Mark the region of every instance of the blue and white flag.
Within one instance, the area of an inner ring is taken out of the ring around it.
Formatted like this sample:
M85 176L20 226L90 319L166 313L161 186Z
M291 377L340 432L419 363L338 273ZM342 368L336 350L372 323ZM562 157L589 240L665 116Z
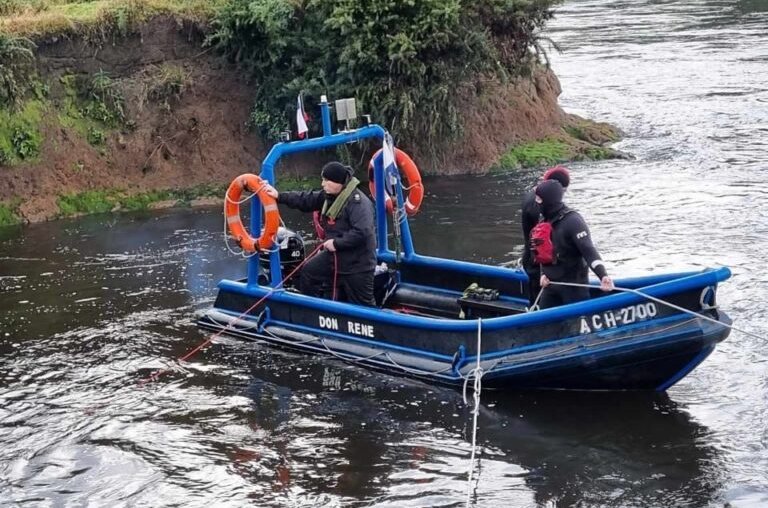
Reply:
M396 184L397 186L397 168L395 163L395 159L392 136L387 132L383 137L382 156L382 161L385 184L385 189L389 195L394 195Z

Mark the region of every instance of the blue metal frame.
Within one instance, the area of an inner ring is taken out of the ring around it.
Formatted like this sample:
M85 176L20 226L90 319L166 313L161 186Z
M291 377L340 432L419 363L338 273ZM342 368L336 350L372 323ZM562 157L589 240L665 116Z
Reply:
M275 184L275 166L282 156L290 154L313 151L359 141L364 139L375 138L383 140L387 133L381 125L373 124L354 130L332 134L329 103L325 100L320 103L323 129L323 135L319 137L296 141L278 143L273 146L262 164L260 176L271 184ZM387 215L385 205L384 171L379 158L374 165L374 180L376 187L375 205L376 211L378 253L381 257L391 253L393 258L395 253L388 248L387 237ZM270 255L271 286L276 287L283 278L278 251L273 251ZM261 231L262 216L260 200L253 199L251 203L251 214L250 227L253 232ZM413 256L414 251L408 221L404 218L401 224L401 232L405 257ZM247 282L249 287L258 286L259 256L252 256L248 262ZM402 187L397 174L398 182L397 188L398 204L402 209L399 216L405 217Z

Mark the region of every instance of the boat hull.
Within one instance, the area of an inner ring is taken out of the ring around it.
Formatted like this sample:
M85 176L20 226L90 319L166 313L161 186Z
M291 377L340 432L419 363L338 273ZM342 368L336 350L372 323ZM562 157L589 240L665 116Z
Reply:
M669 306L629 294L601 298L556 309L484 319L435 319L401 314L391 309L374 309L313 298L284 291L272 292L267 288L233 284L222 286L214 307L198 320L199 325L208 330L317 355L325 355L392 374L410 376L436 383L459 386L476 373L479 349L484 386L500 390L538 389L609 390L666 390L700 364L729 333L730 318L714 306L714 280L711 273L650 286L647 291L660 293Z

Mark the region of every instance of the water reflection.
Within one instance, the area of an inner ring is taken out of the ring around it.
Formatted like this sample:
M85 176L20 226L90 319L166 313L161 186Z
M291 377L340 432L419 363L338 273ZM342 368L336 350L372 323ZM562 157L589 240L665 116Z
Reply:
M518 486L514 499L544 506L577 506L581 504L603 506L702 506L714 501L723 481L718 465L722 460L712 443L709 431L666 395L626 394L521 393L506 395L485 391L479 421L480 473L476 495L478 505L510 499L508 490L488 489L488 485ZM247 391L254 405L255 427L277 433L274 450L279 458L270 467L290 469L292 479L309 467L307 460L322 460L322 474L301 483L313 491L365 499L377 506L405 502L415 488L438 506L440 498L458 505L465 487L470 416L458 393L383 376L328 362L305 361L284 352L278 361L272 356L272 369L257 368L259 380L250 383Z

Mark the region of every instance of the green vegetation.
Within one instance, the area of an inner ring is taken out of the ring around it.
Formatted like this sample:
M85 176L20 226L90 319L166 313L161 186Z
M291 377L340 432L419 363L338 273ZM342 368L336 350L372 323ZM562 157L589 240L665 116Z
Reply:
M165 111L171 111L173 103L178 102L182 95L192 85L190 74L182 67L175 65L165 64L155 69L155 70L150 76L148 82L146 92L146 98L150 101L160 104Z
M123 106L124 102L123 96L116 84L105 71L100 71L95 74L80 87L84 101L84 106L82 110L83 115L99 122L106 126L113 127L119 126L125 119L125 115Z
M15 200L14 202L8 203L0 202L0 227L19 224L21 221L16 211L19 204L19 200Z
M59 208L59 216L64 217L83 214L102 213L114 211L129 211L146 210L161 202L172 202L174 206L189 206L193 200L207 197L220 198L222 203L228 185L202 185L183 189L159 190L133 194L117 189L94 190L60 196L57 201ZM281 191L296 190L303 190L319 188L320 183L318 178L282 177L278 179L277 186Z
M59 216L63 217L81 214L102 213L113 211L124 211L147 210L157 203L161 202L172 201L176 206L189 205L192 200L204 197L223 197L226 190L226 186L216 185L204 185L185 189L159 190L133 194L117 189L94 190L60 196L57 201L59 208Z
M594 122L586 120L580 120L565 126L564 131L573 138L593 144L600 145L609 142L614 142L620 140L621 134L619 130L607 123Z
M568 160L570 151L569 145L562 141L555 139L547 139L540 141L536 141L519 145L513 147L503 154L498 163L496 170L506 170L517 169L521 167L528 167L547 166Z
M10 36L0 33L0 107L12 108L18 106L34 81L35 71L34 67L35 57L34 50L36 45L31 41L23 37Z
M302 2L285 0L233 0L217 11L214 20L214 32L208 41L251 70L260 82L251 122L269 137L288 127L286 119L293 118L297 93L308 90L307 104L316 103L321 92L333 97L354 96L361 102L358 108L370 113L399 137L418 140L436 150L436 144L460 132L459 104L466 94L475 94L485 80L530 74L538 63L541 38L539 31L552 15L551 7L561 0L479 0L472 2L457 0L307 0Z
M39 153L42 142L42 136L40 130L44 107L43 102L36 100L26 102L20 109L15 111L0 109L0 165L11 165L34 159Z
M0 33L5 33L30 36L79 35L91 40L103 40L111 34L125 35L133 31L142 23L155 16L164 14L195 21L205 21L211 18L216 10L229 0L56 0L0 0Z
M578 132L570 128L566 128L567 135L558 136L537 141L525 143L511 147L502 155L492 172L499 173L518 169L522 167L541 167L550 166L567 161L600 160L616 158L626 158L627 155L599 143L611 142L618 136L617 131L606 124L585 121L580 124L580 128Z
M59 79L64 92L59 109L58 121L64 126L73 129L82 137L95 147L102 148L106 142L107 131L114 130L125 125L126 119L124 108L124 99L119 86L107 73L101 71L90 77L84 76L64 75Z
M321 182L319 177L305 177L283 176L277 176L276 187L279 191L309 190L314 189L319 189Z

